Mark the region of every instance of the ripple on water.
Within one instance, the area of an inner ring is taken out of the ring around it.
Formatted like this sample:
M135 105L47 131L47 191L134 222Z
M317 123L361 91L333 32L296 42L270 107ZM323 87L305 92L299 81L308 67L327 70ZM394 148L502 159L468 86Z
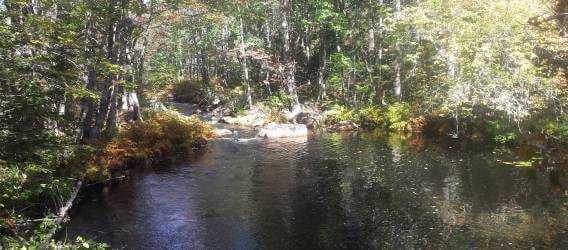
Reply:
M155 170L135 171L128 182L109 187L107 192L85 197L65 231L68 236L82 235L110 243L114 247L140 248L237 249L347 249L406 248L499 248L503 247L568 248L568 215L560 197L549 189L548 174L529 169L515 169L497 164L490 153L476 152L446 152L433 147L417 150L404 141L363 134L323 134L304 140L269 140L240 137L238 141L227 139L212 140L205 153L194 162ZM254 131L241 131L239 135L253 135Z

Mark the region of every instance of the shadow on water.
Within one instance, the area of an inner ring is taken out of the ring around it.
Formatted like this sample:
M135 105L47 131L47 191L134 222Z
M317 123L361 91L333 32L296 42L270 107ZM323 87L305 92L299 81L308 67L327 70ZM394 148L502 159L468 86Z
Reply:
M85 193L70 222L62 232L61 238L81 235L109 243L113 247L144 249L166 248L231 249L364 249L399 248L568 248L568 211L565 169L516 168L498 163L491 152L453 149L431 145L420 139L369 133L353 134L328 134L316 135L308 141L226 140L212 141L205 153L196 160L164 168L134 171L129 181L102 188L102 192Z

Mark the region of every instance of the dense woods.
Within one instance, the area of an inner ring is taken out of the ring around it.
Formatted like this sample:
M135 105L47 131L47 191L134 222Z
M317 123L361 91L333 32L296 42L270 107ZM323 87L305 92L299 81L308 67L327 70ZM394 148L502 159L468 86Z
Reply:
M523 132L540 132L545 127L556 127L547 134L559 139L564 133L566 94L566 46L565 1L524 1L513 4L509 1L217 1L200 3L180 3L175 10L161 12L149 26L149 42L147 46L147 75L149 91L160 90L176 82L182 90L192 85L204 92L197 101L208 106L230 103L233 110L265 105L293 111L300 103L312 103L346 110L377 108L382 112L394 105L407 108L413 117L434 115L451 118L459 134L459 126L477 119L490 119Z
M107 172L112 147L131 145L131 141L122 141L137 125L150 130L165 121L200 131L205 135L187 134L188 140L201 140L210 131L197 121L145 112L160 103L174 99L199 104L204 111L224 107L232 114L261 107L275 113L300 113L308 106L335 112L334 122L347 121L393 130L422 131L434 125L433 131L450 124L440 135L471 139L481 130L494 143L526 140L564 148L568 139L568 4L566 0L483 0L479 1L437 0L268 0L211 1L141 0L0 0L0 191L0 232L4 244L36 244L50 237L57 211L70 196L77 181L94 172ZM171 131L161 131L162 137ZM134 152L125 157L131 159Z

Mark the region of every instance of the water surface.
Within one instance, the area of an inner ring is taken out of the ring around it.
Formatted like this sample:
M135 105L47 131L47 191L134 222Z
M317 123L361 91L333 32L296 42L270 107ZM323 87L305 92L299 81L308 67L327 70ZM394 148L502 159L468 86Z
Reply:
M282 141L218 139L210 142L207 151L196 160L183 164L133 172L129 181L107 187L99 194L85 194L70 222L63 231L62 237L72 238L79 235L110 244L114 248L153 249L368 249L391 248L568 248L568 217L565 187L551 185L550 176L561 176L561 185L566 185L565 173L548 169L516 168L496 163L492 152L461 150L424 144L422 140L404 140L399 137L361 133L357 134L324 134L314 136L307 141ZM248 134L241 132L241 138Z

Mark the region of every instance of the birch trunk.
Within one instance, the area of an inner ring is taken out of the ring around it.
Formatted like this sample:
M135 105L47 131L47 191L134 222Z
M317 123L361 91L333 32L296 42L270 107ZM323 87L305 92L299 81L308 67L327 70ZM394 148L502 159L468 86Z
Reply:
M247 103L250 109L253 105L252 97L252 93L249 78L249 71L247 62L246 47L244 37L244 26L242 16L240 19L240 43L241 41L240 50L242 59L241 60L242 65L243 69L243 75L245 83Z
M322 31L320 46L320 57L321 55L320 63L320 67L318 71L318 79L319 91L319 95L318 99L321 101L325 100L327 95L326 90L325 71L326 73L327 67L327 49L325 45L325 37Z
M293 102L293 110L297 110L300 106L295 79L295 68L296 64L291 54L291 49L290 26L289 21L291 10L290 0L281 0L281 5L283 14L282 21L282 26L284 38L283 63L283 77L285 85Z
M402 54L400 44L398 41L395 44L396 54L397 52L396 57L394 64L395 75L394 90L395 97L400 101L402 101L402 86L401 81L402 59ZM401 0L397 0L393 3L395 3L395 14L397 15L400 13L401 9Z

